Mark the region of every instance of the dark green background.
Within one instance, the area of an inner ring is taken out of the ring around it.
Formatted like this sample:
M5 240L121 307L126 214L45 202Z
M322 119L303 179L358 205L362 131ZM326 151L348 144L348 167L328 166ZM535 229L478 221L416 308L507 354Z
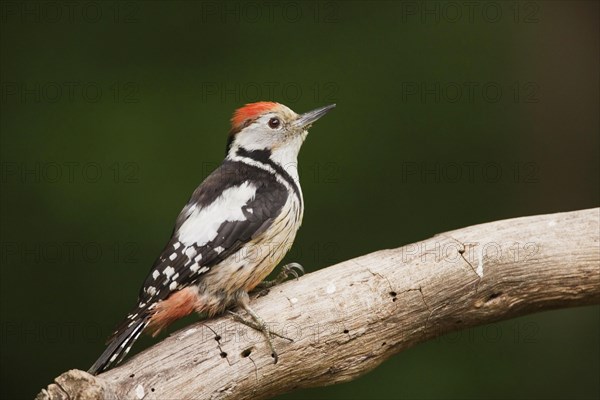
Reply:
M300 112L336 101L338 107L314 126L299 159L306 206L304 223L290 257L311 271L371 251L408 244L446 230L505 218L597 207L599 200L599 159L598 2L564 1L457 3L431 2L286 2L281 5L259 1L246 5L230 2L90 2L76 3L2 2L1 53L1 234L2 398L31 397L57 375L70 368L86 369L102 351L105 338L133 304L139 285L170 234L174 220L193 189L222 159L229 118L235 107L256 100L277 100ZM296 392L281 398L598 398L600 392L599 310L598 306L542 313L445 336L399 354L368 375L348 384ZM136 351L153 342L143 338Z

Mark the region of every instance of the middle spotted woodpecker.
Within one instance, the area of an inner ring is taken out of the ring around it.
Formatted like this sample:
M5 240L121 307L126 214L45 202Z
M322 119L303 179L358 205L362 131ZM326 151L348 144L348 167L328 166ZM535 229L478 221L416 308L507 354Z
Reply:
M138 303L110 338L107 347L88 372L98 374L121 362L143 330L155 335L171 323L195 311L212 316L228 310L237 320L261 331L265 336L275 362L277 358L267 325L250 307L248 292L257 287L281 260L290 247L301 224L304 206L297 168L297 156L311 124L333 108L334 104L299 115L284 105L272 102L259 102L246 105L234 113L224 161L193 193L190 199L177 218L172 236L151 269L138 295ZM245 318L229 309L237 305L249 315ZM285 266L282 275L297 274L290 267L299 265Z

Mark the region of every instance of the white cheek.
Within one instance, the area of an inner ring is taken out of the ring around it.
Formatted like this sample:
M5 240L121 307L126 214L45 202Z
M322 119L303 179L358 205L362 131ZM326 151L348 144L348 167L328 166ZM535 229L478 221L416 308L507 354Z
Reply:
M266 125L262 126L258 124L253 124L237 134L234 144L240 147L242 147L250 151L255 150L260 150L272 147L277 141L277 135L282 133L279 131L270 129Z

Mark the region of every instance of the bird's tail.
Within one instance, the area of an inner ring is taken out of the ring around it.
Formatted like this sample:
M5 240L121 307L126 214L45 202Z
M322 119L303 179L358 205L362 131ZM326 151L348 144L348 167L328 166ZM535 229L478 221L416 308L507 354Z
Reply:
M130 319L125 320L123 324L113 335L109 341L106 349L88 371L91 374L96 375L104 371L121 362L130 350L132 346L149 322L148 316L141 315L137 318L132 320Z

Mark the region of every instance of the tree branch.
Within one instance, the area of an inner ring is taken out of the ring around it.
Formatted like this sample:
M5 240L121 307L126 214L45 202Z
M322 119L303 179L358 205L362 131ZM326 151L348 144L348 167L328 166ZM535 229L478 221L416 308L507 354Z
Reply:
M273 288L268 295L252 300L253 308L278 332L293 339L293 343L277 338L273 340L279 353L279 362L275 366L261 335L225 316L193 324L137 355L121 366L95 377L78 370L67 371L38 395L37 399L108 399L221 398L254 399L267 398L299 388L328 385L351 380L369 371L391 356L418 343L452 331L543 310L600 303L599 208L586 210L512 219L473 226L437 235L430 239L391 250L384 250L346 261Z

